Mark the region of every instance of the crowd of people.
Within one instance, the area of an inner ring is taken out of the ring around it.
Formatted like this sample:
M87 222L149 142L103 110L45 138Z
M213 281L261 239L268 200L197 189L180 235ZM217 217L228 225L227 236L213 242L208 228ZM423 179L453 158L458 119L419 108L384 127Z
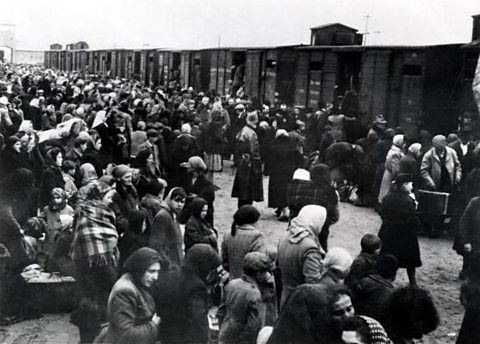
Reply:
M414 136L405 135L401 127L391 129L380 114L365 127L355 93L349 92L330 103L321 103L317 110L258 101L245 96L197 92L191 88L181 88L173 79L167 87L148 87L137 81L34 67L2 65L0 83L0 287L1 317L22 319L35 313L35 306L24 301L28 286L20 273L37 263L41 270L74 277L79 293L70 319L79 329L81 343L263 343L410 343L437 328L440 319L430 293L417 285L415 271L422 264L417 235L422 232L437 238L448 229L455 234L455 248L463 257L461 301L467 309L457 343L479 343L480 255L479 209L480 205L480 149L469 132L432 136L425 130ZM361 252L355 259L346 249L328 246L329 228L340 219L339 200L375 208L383 221L378 235L367 234L360 240ZM223 171L224 161L232 161L235 171L231 196L238 199L238 209L232 214L233 222L230 229L215 229L215 174ZM264 200L263 179L268 176L268 205L287 229L278 242L267 236L257 224L262 214L253 204ZM393 284L399 268L406 268L410 284L402 287Z

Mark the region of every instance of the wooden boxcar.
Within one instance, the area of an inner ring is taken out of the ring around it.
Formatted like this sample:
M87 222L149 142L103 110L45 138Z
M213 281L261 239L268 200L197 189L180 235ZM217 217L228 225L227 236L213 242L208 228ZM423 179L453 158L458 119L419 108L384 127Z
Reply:
M297 54L296 46L284 46L273 48L254 48L247 50L246 54L245 75L245 90L247 94L263 102L267 101L273 104L277 102L284 103L291 105L293 104L295 73Z
M462 58L463 62L462 69L459 79L460 79L461 87L462 92L460 96L461 105L460 122L460 126L462 129L474 131L476 139L480 139L480 121L478 117L478 108L473 95L472 84L475 73L477 62L480 57L480 41L477 40L462 46ZM480 32L480 25L478 31Z

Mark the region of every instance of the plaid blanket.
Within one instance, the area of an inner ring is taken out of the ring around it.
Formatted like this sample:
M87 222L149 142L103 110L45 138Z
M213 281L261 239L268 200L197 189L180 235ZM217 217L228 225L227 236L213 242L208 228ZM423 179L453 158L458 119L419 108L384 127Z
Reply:
M96 265L100 266L105 265L112 265L116 266L118 261L118 251L117 247L118 235L115 225L115 214L108 206L99 201L90 200L81 205L73 240L72 247L71 256L74 261L85 259L88 261L89 266Z

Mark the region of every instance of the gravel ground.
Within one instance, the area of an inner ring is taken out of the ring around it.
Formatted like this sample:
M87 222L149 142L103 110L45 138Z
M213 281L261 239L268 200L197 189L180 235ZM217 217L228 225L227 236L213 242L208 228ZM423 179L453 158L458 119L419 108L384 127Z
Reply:
M458 279L458 273L461 267L461 261L458 255L451 249L452 240L447 238L437 239L422 238L420 242L423 266L417 270L418 284L430 290L435 300L441 316L441 323L438 329L430 335L424 337L421 342L431 344L454 343L461 324L463 309L459 301L459 293L460 283ZM38 343L56 343L69 344L78 343L78 332L76 327L69 323L69 314L48 314L38 319L26 321L6 327L0 327L0 343L9 344ZM379 217L372 209L355 207L349 204L341 203L340 208L340 221L331 228L329 247L343 247L354 255L358 254L360 250L360 238L366 233L377 233L380 227L381 222ZM215 226L221 234L229 231L233 214L237 207L236 199L232 199L230 195L233 178L233 172L230 162L227 162L223 172L215 175L214 183L221 188L217 193L215 204ZM286 228L286 223L277 220L273 209L267 209L266 201L255 204L262 213L258 226L266 233L271 240L277 241ZM402 285L408 283L406 271L402 269L399 273L396 283ZM264 178L264 189L266 195L268 188L268 178Z

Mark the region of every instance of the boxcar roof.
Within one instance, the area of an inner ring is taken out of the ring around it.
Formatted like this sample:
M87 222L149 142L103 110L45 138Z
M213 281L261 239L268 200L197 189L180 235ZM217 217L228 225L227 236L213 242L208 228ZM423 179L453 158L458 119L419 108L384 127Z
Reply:
M314 27L310 28L310 30L317 30L326 28L334 26L341 26L355 32L358 32L358 30L354 28L348 26L337 22L338 23L329 23Z

